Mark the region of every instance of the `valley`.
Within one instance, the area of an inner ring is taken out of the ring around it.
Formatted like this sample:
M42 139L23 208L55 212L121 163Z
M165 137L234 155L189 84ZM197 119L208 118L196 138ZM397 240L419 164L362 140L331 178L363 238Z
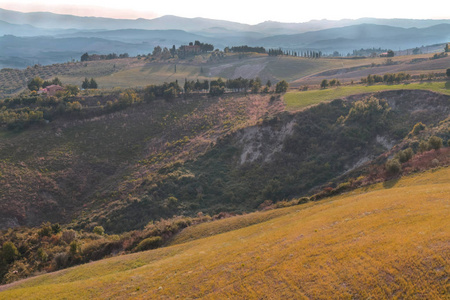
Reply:
M229 299L247 298L354 299L412 298L447 299L449 294L450 237L448 216L450 205L450 49L449 20L380 19L370 18L285 23L269 21L252 25L220 20L167 16L151 19L120 19L72 16L43 12L21 13L0 8L0 153L0 299L206 298Z

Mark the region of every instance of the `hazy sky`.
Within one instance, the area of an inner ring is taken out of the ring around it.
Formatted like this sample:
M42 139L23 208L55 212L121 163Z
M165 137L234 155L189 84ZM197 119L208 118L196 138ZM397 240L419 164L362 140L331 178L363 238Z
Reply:
M0 0L0 8L26 12L35 11L46 11L84 16L95 16L132 19L141 18L153 18L165 15L174 15L184 17L201 17L233 21L249 24L256 24L268 20L284 22L303 22L311 20L325 19L336 20L348 18L353 19L364 17L391 18L436 19L450 19L450 0L437 0L429 3L399 0L379 0L369 1L353 0L347 1L329 0L313 1L309 0L261 1L231 0L222 1L212 0L119 0L99 0L95 1L89 0L47 0L43 1L29 0Z

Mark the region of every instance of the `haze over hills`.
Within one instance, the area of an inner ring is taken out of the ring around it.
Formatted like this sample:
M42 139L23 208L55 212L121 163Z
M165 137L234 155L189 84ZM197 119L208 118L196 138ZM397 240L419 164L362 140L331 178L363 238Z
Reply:
M300 23L285 23L268 21L255 25L242 24L234 22L201 18L186 18L169 15L153 19L119 19L92 17L82 17L44 12L24 13L0 9L0 35L12 35L24 38L39 36L41 41L55 46L54 51L56 55L50 53L33 39L28 40L22 39L23 44L33 44L32 48L20 45L19 41L10 38L2 40L2 50L0 54L0 67L24 67L38 62L47 64L63 62L77 58L85 52L96 53L126 52L133 55L150 53L157 44L163 47L180 46L196 40L212 44L220 50L228 46L248 45L269 48L282 48L295 51L314 50L326 53L341 52L345 55L353 50L363 48L391 48L395 50L411 48L448 42L450 38L450 20L377 19L367 18L352 20L346 19L337 21L323 20L316 20ZM69 47L71 52L68 56L60 52ZM15 49L14 54L9 53L6 49ZM95 38L98 40L88 40L84 38Z

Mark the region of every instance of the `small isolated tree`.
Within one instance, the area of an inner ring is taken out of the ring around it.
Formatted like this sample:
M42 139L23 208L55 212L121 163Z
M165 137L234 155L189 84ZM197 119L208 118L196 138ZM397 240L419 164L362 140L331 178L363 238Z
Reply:
M281 81L276 84L275 92L278 93L286 93L289 86L289 84L284 80Z
M438 150L443 146L443 142L442 138L440 138L436 136L431 136L428 141L429 146L431 149Z
M100 235L104 235L104 228L101 226L95 226L93 230L93 233Z
M2 255L4 260L7 264L12 263L15 259L19 257L19 253L16 247L11 241L8 241L4 243L2 249Z
M450 68L446 70L446 76L449 77L450 77Z
M322 89L326 89L328 86L329 85L328 80L324 79L323 79L320 85L320 86Z
M387 57L394 57L395 54L393 50L388 50L387 53Z

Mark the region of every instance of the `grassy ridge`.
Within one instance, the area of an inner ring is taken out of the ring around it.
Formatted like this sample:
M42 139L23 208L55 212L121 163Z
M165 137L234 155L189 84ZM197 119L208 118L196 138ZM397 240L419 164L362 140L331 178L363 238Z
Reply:
M300 206L288 208L289 213L259 224L183 244L127 256L118 257L34 278L14 286L0 294L1 299L51 298L160 298L191 297L224 298L236 297L259 298L263 297L274 298L380 298L393 297L446 298L450 291L446 276L450 271L450 234L448 230L450 207L450 168L443 168L385 184L381 184L326 200L304 209ZM235 220L223 220L224 225Z
M284 101L286 105L286 109L293 111L322 102L358 94L370 93L387 90L399 90L403 89L418 90L428 90L445 94L450 95L450 90L445 88L445 82L427 82L425 83L418 83L394 85L376 85L364 86L360 85L350 86L343 86L335 88L305 91L301 92L289 92L285 94Z

